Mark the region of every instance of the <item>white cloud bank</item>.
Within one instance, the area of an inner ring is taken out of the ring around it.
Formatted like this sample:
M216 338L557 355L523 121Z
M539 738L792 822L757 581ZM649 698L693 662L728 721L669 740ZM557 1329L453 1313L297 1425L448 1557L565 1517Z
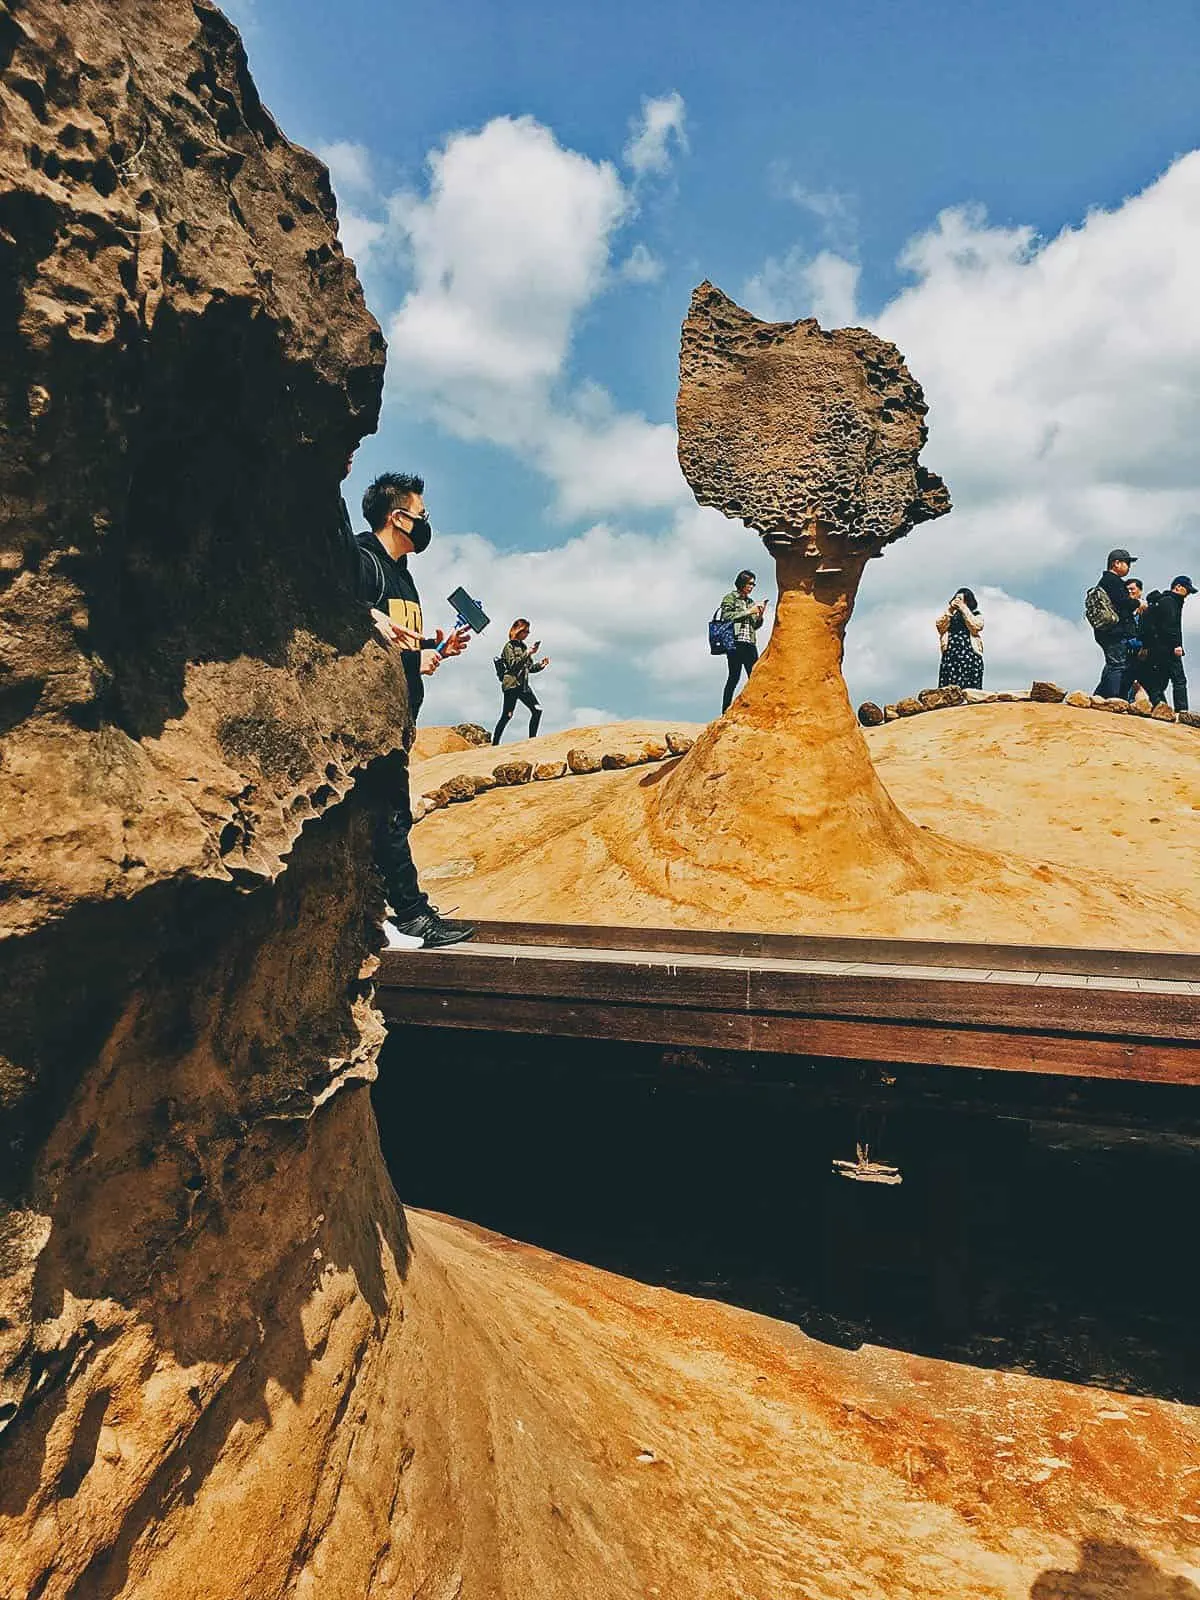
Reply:
M988 681L1003 688L1043 675L1088 688L1098 675L1097 651L1080 617L1082 596L1111 544L1130 544L1150 587L1200 565L1200 312L1195 263L1200 246L1200 151L1183 157L1140 193L1044 242L1027 229L992 226L977 207L948 209L901 256L913 281L875 316L857 309L858 266L831 250L767 261L746 287L760 314L786 318L816 313L827 326L861 320L898 344L930 400L930 440L923 459L949 481L956 512L917 530L871 566L848 639L847 671L855 695L887 700L936 680L935 616L957 585L972 585L985 607ZM556 665L537 682L553 723L597 710L710 716L719 702L721 666L706 655L705 622L739 565L771 570L757 539L690 502L675 464L673 427L619 410L603 388L570 376L572 338L589 309L614 281L613 244L636 206L613 165L567 150L534 120L501 118L477 132L456 135L430 157L428 189L392 200L390 230L410 254L412 287L391 322L389 371L406 401L463 438L483 438L513 450L553 482L563 514L604 518L564 544L538 552L505 552L478 536L440 537L422 562L422 589L442 595L459 580L483 596L501 629L515 614L530 614ZM430 696L430 717L487 719L497 698L489 642L439 676ZM667 525L644 532L655 510Z
M572 338L583 314L618 275L638 283L652 280L659 268L648 250L636 244L617 275L610 265L616 235L636 209L614 166L564 149L547 128L527 117L495 119L478 132L456 134L428 159L428 192L393 195L389 203L390 228L408 252L413 285L389 324L389 370L406 405L418 407L460 438L483 439L513 450L555 483L561 513L568 517L676 505L686 494L676 463L673 429L619 410L599 385L567 381Z

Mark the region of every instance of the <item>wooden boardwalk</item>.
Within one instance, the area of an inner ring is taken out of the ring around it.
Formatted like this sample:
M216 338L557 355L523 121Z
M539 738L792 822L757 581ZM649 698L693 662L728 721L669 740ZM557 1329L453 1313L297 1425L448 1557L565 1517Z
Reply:
M865 1062L957 1067L1146 1083L1200 1085L1200 957L931 942L498 923L481 925L477 941L438 952L382 953L377 980L377 1001L392 1024L631 1042Z

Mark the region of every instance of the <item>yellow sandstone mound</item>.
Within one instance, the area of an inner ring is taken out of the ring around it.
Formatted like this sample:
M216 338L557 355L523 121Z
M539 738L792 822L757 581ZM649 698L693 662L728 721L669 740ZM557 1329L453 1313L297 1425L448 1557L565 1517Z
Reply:
M1097 874L1102 884L1095 908L1067 927L1048 904L1057 943L1195 951L1200 937L1200 888L1193 860L1200 819L1200 731L1137 718L1104 716L1070 706L1021 702L957 707L891 723L866 733L865 745L881 784L918 833L936 831L970 860L1023 860L1051 898L1063 880L1078 886ZM562 859L609 864L595 841L599 825L640 811L684 762L666 763L493 793L428 816L414 832L414 852L423 871L451 881L438 891L470 917L701 927L743 927L807 933L936 935L1025 942L1027 924L977 866L930 906L929 916L908 914L903 922L875 903L856 908L818 897L784 899L767 890L740 903L738 915L661 895L633 897L601 890L608 879L562 883ZM637 723L549 736L518 747L527 760L586 741L632 743L654 724ZM435 787L467 760L454 754L416 767L413 788ZM741 860L749 882L760 870L755 859ZM672 724L683 735L703 733L696 725Z

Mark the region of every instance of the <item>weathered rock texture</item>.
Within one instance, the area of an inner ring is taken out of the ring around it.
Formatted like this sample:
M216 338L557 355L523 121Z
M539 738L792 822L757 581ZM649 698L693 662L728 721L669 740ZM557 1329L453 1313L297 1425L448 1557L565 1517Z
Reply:
M365 1096L380 1030L358 978L379 906L369 858L374 809L354 774L397 749L407 716L402 674L365 632L338 573L337 484L348 449L376 423L385 348L338 240L326 170L286 140L258 101L235 30L205 2L31 0L0 10L0 821L5 891L0 908L0 1187L0 1595L195 1593L216 1538L242 1543L246 1592L267 1595L303 1547L304 1528L275 1517L280 1475L242 1484L207 1532L195 1524L168 1558L162 1545L200 1485L251 1459L279 1395L311 1396L296 1419L294 1467L311 1501L366 1349L390 1317L388 1289L406 1256L402 1221L376 1165L346 1183L347 1152L370 1149ZM315 1394L309 1369L323 1339L332 1365ZM309 1538L335 1500L309 1514Z
M678 407L679 459L699 503L714 506L766 536L769 547L800 544L814 557L822 552L821 531L832 535L822 566L838 567L875 555L918 523L950 511L950 499L943 481L918 463L926 435L924 398L895 347L862 329L825 331L812 318L796 323L761 323L706 281L695 291L682 334Z

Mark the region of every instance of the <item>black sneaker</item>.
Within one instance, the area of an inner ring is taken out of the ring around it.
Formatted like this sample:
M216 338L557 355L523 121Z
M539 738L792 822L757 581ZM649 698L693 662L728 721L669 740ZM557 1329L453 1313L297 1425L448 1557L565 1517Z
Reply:
M423 939L424 948L429 949L451 945L474 938L476 930L473 925L443 919L433 907L402 923L394 924L400 934Z

